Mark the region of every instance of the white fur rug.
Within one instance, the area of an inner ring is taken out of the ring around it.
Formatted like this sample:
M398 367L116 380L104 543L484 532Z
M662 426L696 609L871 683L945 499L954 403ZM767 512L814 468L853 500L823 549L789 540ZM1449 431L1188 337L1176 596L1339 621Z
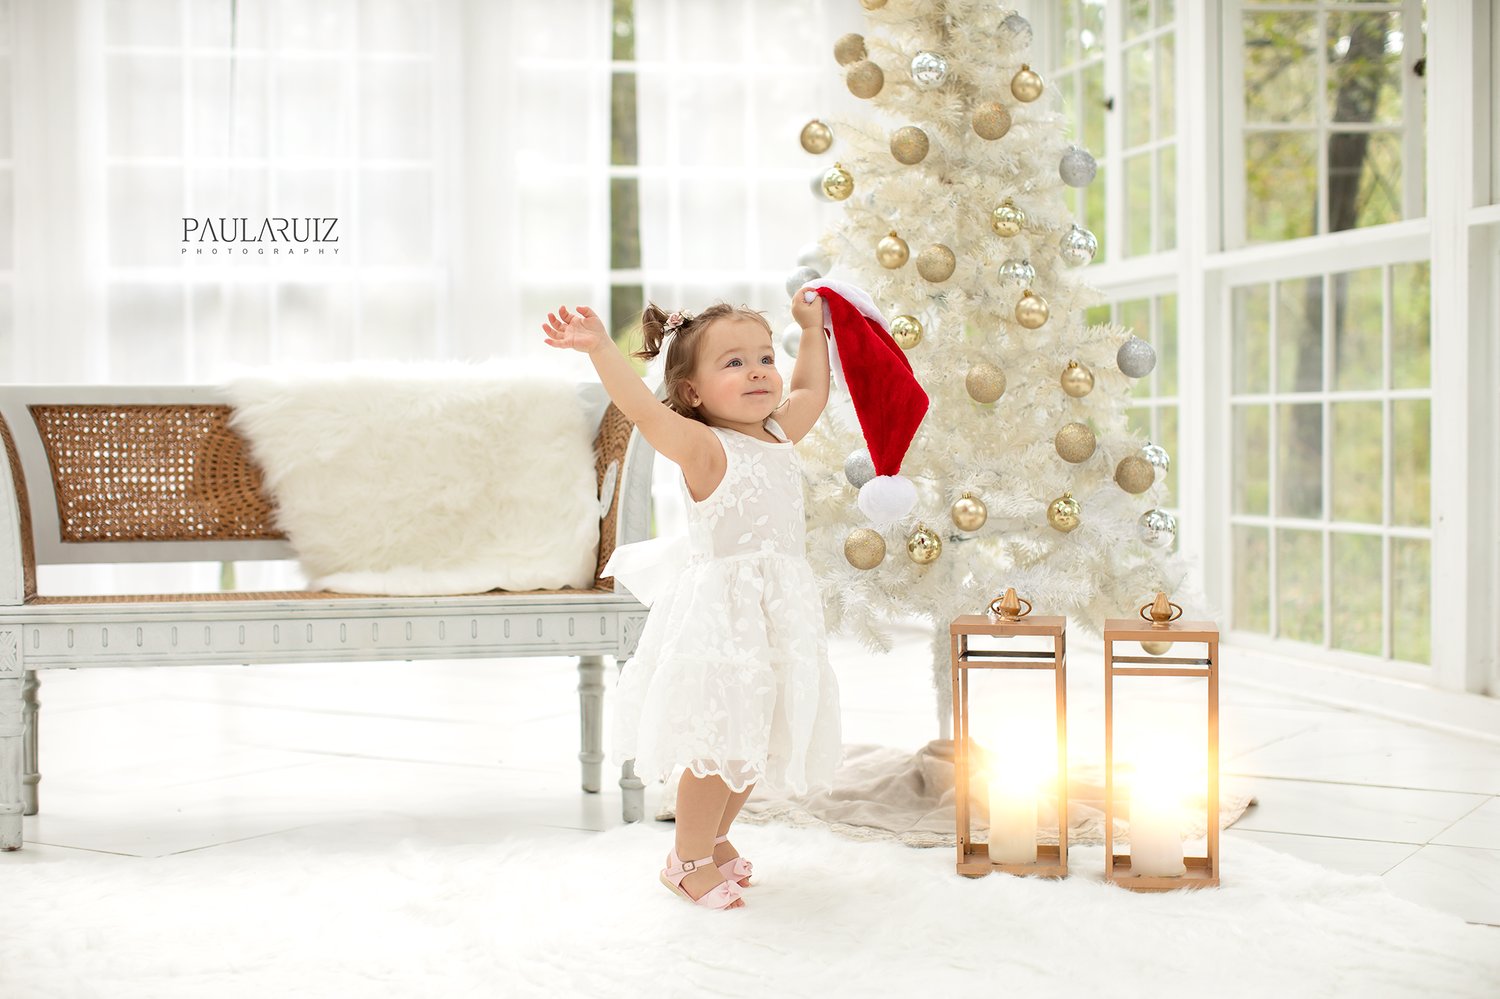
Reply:
M1395 898L1377 878L1342 875L1243 841L1225 845L1221 889L1142 896L1101 883L1099 847L1074 848L1072 878L1056 883L994 875L972 881L954 873L951 851L852 841L824 830L771 826L736 829L735 844L757 865L744 910L713 912L686 905L656 880L674 831L651 821L590 835L527 830L499 843L451 843L428 827L392 820L317 827L151 860L36 847L0 857L7 931L0 935L0 996L65 997L232 999L247 997L662 996L890 997L1007 995L1029 997L1487 997L1500 981L1500 933Z
M277 505L277 523L287 534L312 587L342 592L408 595L592 587L597 560L600 513L592 446L597 427L589 424L574 384L550 369L532 370L514 361L406 363L367 361L245 375L226 386L235 409L232 425L246 437Z

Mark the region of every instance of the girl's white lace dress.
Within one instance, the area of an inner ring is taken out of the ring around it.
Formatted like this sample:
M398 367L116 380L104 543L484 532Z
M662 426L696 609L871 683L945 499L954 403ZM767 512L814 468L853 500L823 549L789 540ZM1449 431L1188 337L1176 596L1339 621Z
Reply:
M805 550L803 479L800 460L778 423L769 417L764 425L780 443L770 443L736 431L713 427L728 456L724 479L707 499L695 502L679 474L688 510L686 539L661 538L617 548L604 570L651 606L635 655L623 667L613 698L613 764L633 759L636 776L646 781L667 779L678 764L699 776L719 774L735 793L754 783L800 795L815 787L829 787L842 754L839 689L828 660L823 605Z

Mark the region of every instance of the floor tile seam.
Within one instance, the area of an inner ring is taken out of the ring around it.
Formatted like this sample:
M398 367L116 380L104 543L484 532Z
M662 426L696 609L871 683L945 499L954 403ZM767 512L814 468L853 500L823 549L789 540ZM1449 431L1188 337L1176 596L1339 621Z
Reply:
M1497 792L1456 790L1445 788L1418 787L1405 785L1376 783L1348 780L1339 780L1222 770L1221 777L1228 777L1280 781L1353 787L1375 788L1385 790L1410 791L1475 796L1487 799L1500 796Z

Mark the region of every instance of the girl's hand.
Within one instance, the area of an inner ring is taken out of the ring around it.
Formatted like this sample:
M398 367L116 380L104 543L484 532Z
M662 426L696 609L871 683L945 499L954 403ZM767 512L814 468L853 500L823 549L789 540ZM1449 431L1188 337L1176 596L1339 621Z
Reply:
M548 321L542 325L548 344L560 348L569 348L586 353L591 353L610 339L606 328L593 310L584 306L578 306L575 314L561 306L556 314L548 313Z
M823 322L823 303L821 297L814 294L812 303L805 302L807 287L797 289L793 296L791 306L791 312L793 317L803 329L821 329Z

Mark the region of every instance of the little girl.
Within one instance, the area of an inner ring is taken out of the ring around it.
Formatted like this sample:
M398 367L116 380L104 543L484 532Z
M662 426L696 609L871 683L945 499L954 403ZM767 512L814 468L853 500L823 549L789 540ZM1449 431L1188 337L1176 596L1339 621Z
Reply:
M757 782L802 794L814 787L829 787L842 753L838 684L828 662L822 600L806 556L802 470L792 445L810 430L828 400L830 370L821 299L808 303L799 288L790 309L803 330L788 399L775 364L771 329L760 312L719 303L696 315L649 306L642 315L644 348L634 356L651 359L665 351L665 406L639 378L592 309L559 310L542 326L550 345L587 352L615 404L660 454L680 466L688 511L687 560L653 599L637 650L621 672L614 703L614 764L632 759L641 779L666 779L677 765L686 767L677 786L675 843L660 880L683 898L716 909L741 907L752 866L726 841L729 828ZM628 585L629 544L604 568Z

